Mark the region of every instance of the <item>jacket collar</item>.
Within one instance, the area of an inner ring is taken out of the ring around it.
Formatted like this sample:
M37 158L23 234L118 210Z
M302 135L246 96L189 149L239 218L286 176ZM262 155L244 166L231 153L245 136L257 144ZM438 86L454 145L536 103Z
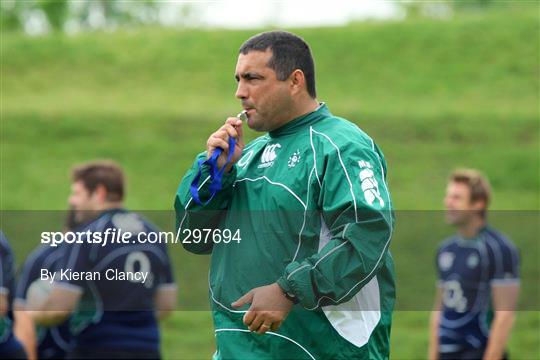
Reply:
M315 110L309 113L300 116L288 122L279 128L269 132L269 137L274 138L294 133L305 127L321 120L332 115L329 110L325 103L320 103L319 107Z

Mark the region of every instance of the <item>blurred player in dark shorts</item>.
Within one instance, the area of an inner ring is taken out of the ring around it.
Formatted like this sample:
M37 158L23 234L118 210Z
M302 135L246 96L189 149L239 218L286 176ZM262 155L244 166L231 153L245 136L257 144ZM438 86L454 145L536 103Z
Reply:
M124 190L124 178L122 169L113 161L95 161L74 167L72 174L72 188L69 204L75 208L77 222L83 223L76 234L84 234L81 243L65 244L66 249L60 271L71 274L100 274L90 279L85 277L67 276L56 279L47 300L39 312L34 312L36 322L45 325L54 325L71 316L70 325L74 344L67 355L67 359L101 359L105 358L128 359L160 359L160 337L158 320L170 313L176 304L176 289L166 243L144 243L137 240L137 235L158 231L155 227L139 215L123 208ZM123 242L96 243L92 241L94 234L126 232L133 234ZM105 273L146 273L144 280L136 279L108 278Z
M13 321L15 316L16 320L25 322L27 314L18 311L16 312L12 311L11 305L15 290L15 269L14 258L12 250L5 235L0 230L0 359L26 359L28 355L22 345L15 336L13 330Z
M44 244L33 251L27 258L18 277L17 288L14 303L15 308L19 310L33 310L27 302L30 287L35 283L40 281L41 269L45 269L54 272L61 267L65 254L66 246L60 246L54 247ZM37 355L38 359L64 359L71 346L71 334L69 328L69 319L56 326L46 327L37 326L37 344L28 344L27 346L37 346ZM67 211L64 231L75 231L78 225L75 219L75 212L72 207Z
M520 285L519 274L519 254L517 249L509 239L487 224L487 213L491 192L489 182L477 170L457 170L451 175L446 191L445 202L447 222L456 228L457 233L444 241L437 252L436 263L439 278L435 306L431 319L429 359L482 359L497 360L506 358L506 346L513 324Z

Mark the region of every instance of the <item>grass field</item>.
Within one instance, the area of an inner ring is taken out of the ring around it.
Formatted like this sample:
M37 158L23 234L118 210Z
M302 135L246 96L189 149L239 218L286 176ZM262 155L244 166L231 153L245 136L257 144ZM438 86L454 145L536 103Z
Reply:
M456 166L478 167L490 177L495 193L493 209L514 212L529 210L533 217L527 229L510 226L509 235L515 234L523 255L524 289L528 301L519 315L509 348L513 359L536 359L540 357L540 316L538 311L538 226L535 221L539 207L539 15L536 6L460 16L450 22L420 19L401 22L352 24L346 27L295 30L311 44L316 61L319 100L327 102L334 113L352 120L372 136L383 149L389 166L389 183L396 208L403 213L413 210L441 210L446 175ZM128 208L143 210L170 210L178 182L196 153L203 149L207 136L228 116L238 112L233 75L238 46L255 31L170 30L149 28L109 33L82 34L72 37L60 35L32 38L13 33L2 33L1 99L0 210L63 210L69 189L68 171L73 163L96 158L114 158L125 167L128 178ZM208 358L214 350L211 317L206 311L179 311L162 326L165 358ZM403 307L394 317L392 358L415 359L426 356L428 310ZM406 284L412 283L410 265L415 259L398 217L398 230L392 246L397 268L398 290L407 293ZM180 295L184 297L191 277L188 269L204 270L183 250L175 249L176 270L180 281ZM429 256L439 238L427 239L421 250ZM431 273L420 280L425 284L433 284ZM429 303L431 292L421 298ZM425 266L431 271L432 258Z

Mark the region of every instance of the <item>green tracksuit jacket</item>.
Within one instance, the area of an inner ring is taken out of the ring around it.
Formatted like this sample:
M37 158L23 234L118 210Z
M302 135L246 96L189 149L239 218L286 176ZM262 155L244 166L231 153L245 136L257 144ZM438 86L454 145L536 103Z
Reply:
M207 155L201 153L181 182L175 200L178 229L228 229L237 237L227 243L209 240L182 244L188 251L198 254L212 254L209 282L217 345L216 358L221 359L384 359L389 357L391 318L395 297L393 263L389 250L394 221L391 198L386 183L386 165L383 155L371 138L351 122L332 115L323 103L316 111L300 117L246 145L242 157L222 181L223 188L206 207L195 204L189 191L190 185L198 170L197 160ZM247 307L235 310L229 305L250 290L277 281L280 286L299 300L279 330L262 335L251 333L241 321ZM200 190L201 200L208 199L208 169L203 169Z

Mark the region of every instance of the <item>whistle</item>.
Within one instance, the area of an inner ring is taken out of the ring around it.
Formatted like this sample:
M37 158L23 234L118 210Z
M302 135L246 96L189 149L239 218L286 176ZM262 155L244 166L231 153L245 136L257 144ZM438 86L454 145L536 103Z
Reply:
M238 118L242 121L245 122L248 120L247 110L244 110L238 114L237 117Z

